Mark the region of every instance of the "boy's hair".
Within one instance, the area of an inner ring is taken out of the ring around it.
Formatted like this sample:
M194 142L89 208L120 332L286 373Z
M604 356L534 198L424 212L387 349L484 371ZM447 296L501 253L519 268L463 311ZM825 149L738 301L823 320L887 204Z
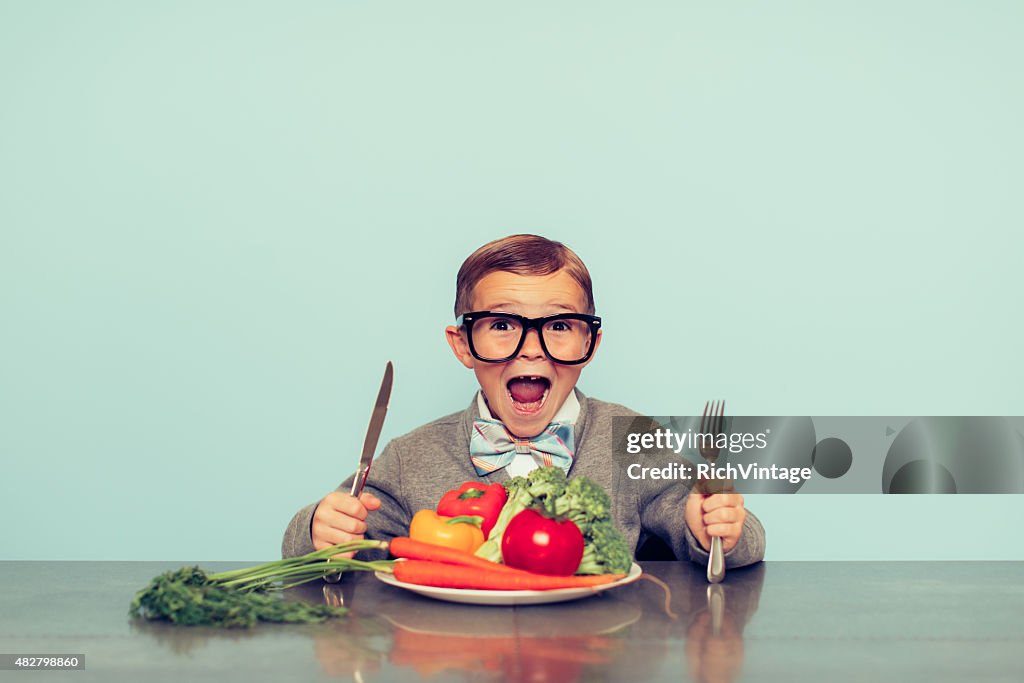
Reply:
M464 261L457 275L456 296L454 311L456 317L470 311L473 289L480 280L492 272L503 271L525 276L540 276L553 274L563 269L579 284L585 294L587 303L586 313L593 315L595 311L591 277L584 263L573 251L563 244L540 236L528 234L517 234L492 241L479 248Z

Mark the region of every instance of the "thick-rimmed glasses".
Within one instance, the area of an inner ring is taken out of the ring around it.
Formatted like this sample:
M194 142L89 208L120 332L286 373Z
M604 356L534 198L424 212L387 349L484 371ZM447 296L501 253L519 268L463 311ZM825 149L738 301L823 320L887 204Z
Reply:
M574 313L559 314L537 318L530 318L510 313L479 311L463 314L456 322L466 330L470 351L477 360L490 363L508 362L517 356L521 350L530 329L537 330L541 347L548 358L557 363L571 365L585 363L591 356L594 349L594 342L601 325L601 317Z

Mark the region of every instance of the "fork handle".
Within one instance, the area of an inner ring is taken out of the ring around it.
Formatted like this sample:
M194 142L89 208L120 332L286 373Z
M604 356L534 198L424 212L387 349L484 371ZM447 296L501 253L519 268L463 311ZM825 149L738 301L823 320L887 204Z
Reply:
M716 537L711 538L711 547L707 570L707 579L709 583L716 584L721 582L725 576L725 565L724 554L721 537Z

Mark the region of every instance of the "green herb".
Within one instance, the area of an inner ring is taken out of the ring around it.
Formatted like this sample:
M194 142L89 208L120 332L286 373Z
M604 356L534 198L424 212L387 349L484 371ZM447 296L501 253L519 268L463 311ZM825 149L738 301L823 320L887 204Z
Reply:
M285 601L280 594L281 590L321 578L327 574L351 570L371 571L390 568L392 561L365 562L353 559L328 560L334 555L345 552L387 548L387 543L379 541L356 541L333 546L298 557L267 563L254 567L209 574L197 567L185 567L165 573L153 579L147 587L135 594L128 614L152 620L167 620L175 624L226 627L250 627L258 621L293 623L310 623L344 615L346 608L298 601Z

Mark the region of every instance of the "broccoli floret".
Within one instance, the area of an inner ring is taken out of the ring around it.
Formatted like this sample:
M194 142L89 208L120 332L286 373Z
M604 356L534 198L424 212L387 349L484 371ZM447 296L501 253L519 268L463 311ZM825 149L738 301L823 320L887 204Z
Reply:
M566 474L561 468L553 466L536 468L528 473L527 478L529 482L529 493L535 499L543 499L539 502L556 499L564 494L567 485Z
M503 484L510 499L523 490L527 489L529 486L529 481L524 476L517 476L512 478Z
M591 523L585 536L585 543L584 554L576 574L624 574L628 572L632 564L632 553L622 534L618 531L609 519L600 519Z
M611 499L602 487L586 477L577 477L568 482L564 494L555 501L550 511L555 516L566 517L573 521L585 535L592 521L611 518Z

